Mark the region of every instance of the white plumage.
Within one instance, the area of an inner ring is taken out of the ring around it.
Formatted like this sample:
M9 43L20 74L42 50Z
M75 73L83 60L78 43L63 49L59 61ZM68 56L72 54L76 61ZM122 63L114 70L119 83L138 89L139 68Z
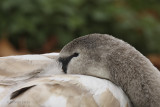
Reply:
M95 77L80 75L67 75L62 72L61 66L56 60L58 53L50 53L52 54L32 55L15 56L3 57L0 58L0 107L57 107L131 107L130 103L127 97L122 90L111 82L107 80L101 79Z

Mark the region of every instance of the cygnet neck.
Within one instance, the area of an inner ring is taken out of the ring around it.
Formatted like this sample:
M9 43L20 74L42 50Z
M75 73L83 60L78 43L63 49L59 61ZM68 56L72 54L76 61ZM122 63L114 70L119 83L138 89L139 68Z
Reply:
M135 49L134 48L129 46L125 52L123 47L123 49L119 48L115 50L111 54L107 56L107 66L110 72L111 78L112 81L116 84L120 86L126 93L128 95L134 106L135 107L160 107L160 73L152 64L149 60Z

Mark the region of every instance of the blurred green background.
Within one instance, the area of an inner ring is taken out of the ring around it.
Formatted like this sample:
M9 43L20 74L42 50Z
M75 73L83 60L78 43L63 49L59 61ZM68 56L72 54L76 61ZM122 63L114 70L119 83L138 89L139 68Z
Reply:
M0 56L11 55L16 54L39 53L44 53L49 52L58 51L67 43L77 37L92 33L104 33L109 34L122 39L134 46L145 55L154 54L159 54L160 52L160 0L0 0L0 52Z

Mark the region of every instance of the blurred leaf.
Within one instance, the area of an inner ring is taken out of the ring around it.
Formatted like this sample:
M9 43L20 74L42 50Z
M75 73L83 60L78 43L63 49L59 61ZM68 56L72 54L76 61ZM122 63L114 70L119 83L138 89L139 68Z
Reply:
M26 38L27 47L31 50L29 51L42 50L43 44L47 42L51 35L56 35L59 42L59 47L63 46L70 41L77 37L91 33L105 33L113 35L128 42L139 50L144 54L153 53L160 53L159 43L160 41L160 8L158 0L96 0L60 0L56 1L52 0L6 0L1 0L0 3L0 36L1 38L7 35L8 39L13 43L16 48L20 47L18 41L22 38Z

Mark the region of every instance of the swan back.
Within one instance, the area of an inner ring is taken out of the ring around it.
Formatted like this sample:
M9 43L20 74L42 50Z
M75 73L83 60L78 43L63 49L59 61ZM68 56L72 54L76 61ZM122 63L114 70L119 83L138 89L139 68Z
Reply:
M58 62L56 61L58 54L50 53L52 54L30 55L17 56L1 57L0 60L0 107L20 107L24 106L35 107L53 107L51 106L58 107L104 107L102 106L109 107L131 107L130 102L128 98L125 94L120 87L118 87L111 82L110 81L94 77L81 75L64 75Z
M35 78L31 80L23 82L12 87L8 92L8 93L5 98L0 101L0 105L4 107L19 107L29 105L27 106L36 107L41 107L39 106L46 107L52 107L50 106L57 107L108 107L129 107L131 106L129 101L127 97L122 90L111 82L106 80L97 78L95 77L80 75L54 75L52 76L36 78Z

